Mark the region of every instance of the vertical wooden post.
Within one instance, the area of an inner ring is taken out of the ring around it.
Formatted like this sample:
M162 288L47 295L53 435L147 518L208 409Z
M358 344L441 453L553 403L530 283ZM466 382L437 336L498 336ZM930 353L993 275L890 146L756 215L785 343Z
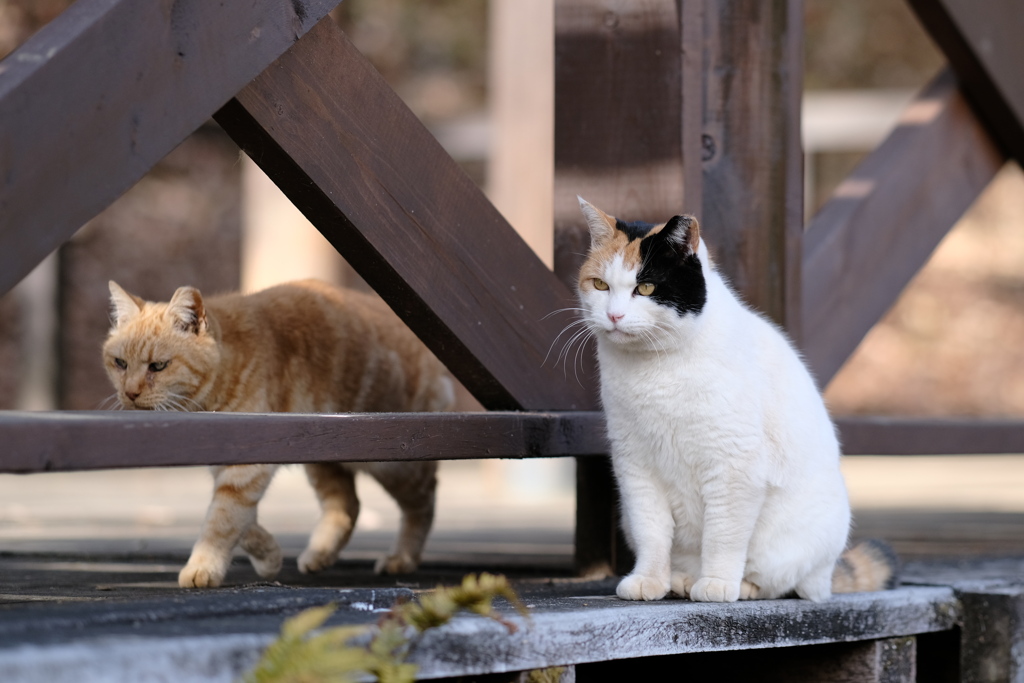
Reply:
M681 14L677 0L660 0L638 3L627 0L557 0L555 15L555 271L573 290L579 266L590 240L578 210L578 194L610 213L631 220L663 221L701 201L699 163L684 169L683 156L700 146L700 106L699 65L703 57L699 49L686 51L686 75L680 37L681 17L699 16L700 0L686 0ZM631 569L632 559L618 529L617 494L608 461L597 457L577 459L576 567L585 574L609 570L620 574ZM598 372L591 352L586 354L583 372L590 374ZM688 23L683 32L699 36L700 27ZM694 100L683 96L684 81ZM692 118L683 118L684 106Z
M695 212L720 267L751 304L799 336L798 304L802 221L802 161L799 128L802 46L802 0L653 0L641 3L618 0L557 0L556 9L555 271L571 288L589 241L574 198L578 193L615 216L661 222L680 212ZM578 463L577 561L583 571L603 562L619 572L626 568L614 530L617 502L607 465L592 458ZM597 372L588 356L587 372Z
M786 327L792 336L799 339L800 260L802 228L802 159L799 116L802 81L802 0L705 0L705 91L702 236L706 236L718 263L749 304Z

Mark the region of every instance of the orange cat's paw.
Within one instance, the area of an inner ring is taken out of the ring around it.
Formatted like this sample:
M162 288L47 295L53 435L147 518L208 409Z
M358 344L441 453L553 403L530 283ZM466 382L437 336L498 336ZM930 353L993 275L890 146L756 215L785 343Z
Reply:
M690 594L690 600L706 602L733 602L740 598L740 583L733 583L714 577L702 577L691 587Z
M212 588L220 586L226 572L219 572L208 567L194 565L191 563L180 571L178 579L179 586L182 588Z
M337 553L328 551L318 550L308 548L298 557L298 567L301 573L305 574L318 572L333 565L337 558Z
M384 556L377 560L374 569L375 574L401 574L414 572L418 565L418 561L410 556L406 553L396 553L398 554Z
M664 580L654 577L632 574L621 580L617 587L616 592L618 597L625 600L659 600L665 597L669 590L669 584Z

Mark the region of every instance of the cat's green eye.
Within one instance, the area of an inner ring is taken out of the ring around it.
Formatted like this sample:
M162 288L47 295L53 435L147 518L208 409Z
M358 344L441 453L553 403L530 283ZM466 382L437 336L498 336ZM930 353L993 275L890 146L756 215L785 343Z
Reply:
M169 361L163 361L159 362L151 362L148 368L150 372L159 372L163 370L167 367Z
M655 284L644 282L646 283L640 283L636 288L637 293L643 296L650 296L655 289Z
M606 291L609 289L609 285L606 282L599 278L594 278L593 281L594 288L600 291Z
M125 370L127 367L127 362L120 358L115 358L115 365L122 370Z

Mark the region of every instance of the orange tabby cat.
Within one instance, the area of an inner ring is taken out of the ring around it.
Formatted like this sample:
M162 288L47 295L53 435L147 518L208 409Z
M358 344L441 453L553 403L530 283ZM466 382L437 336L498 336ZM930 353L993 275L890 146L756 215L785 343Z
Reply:
M196 288L180 287L168 303L147 302L109 282L114 321L103 351L107 371L124 409L256 412L365 412L440 411L452 409L453 385L443 366L380 300L309 280L280 285L250 295L230 294L204 299ZM376 572L397 573L415 570L433 520L436 483L434 462L382 462L357 464L321 463L304 466L321 504L322 514L298 563L301 572L314 572L332 564L349 539L360 508L353 484L356 469L371 474L395 498L401 509L401 525L394 552L378 560ZM257 523L257 506L277 468L272 465L212 466L215 490L199 538L178 580L181 587L215 587L223 581L235 546L241 546L262 578L274 578L281 567L281 551L273 536Z

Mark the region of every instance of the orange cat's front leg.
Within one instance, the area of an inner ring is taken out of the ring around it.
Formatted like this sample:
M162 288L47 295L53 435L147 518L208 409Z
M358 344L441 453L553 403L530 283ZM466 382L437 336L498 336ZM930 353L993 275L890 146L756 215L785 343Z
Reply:
M184 588L195 587L218 587L226 575L234 548L240 544L249 555L258 573L265 578L273 578L281 568L281 554L279 546L270 534L256 523L258 503L263 496L276 470L276 465L240 465L211 468L214 478L214 493L198 539L194 546L188 562L179 574L179 585Z

